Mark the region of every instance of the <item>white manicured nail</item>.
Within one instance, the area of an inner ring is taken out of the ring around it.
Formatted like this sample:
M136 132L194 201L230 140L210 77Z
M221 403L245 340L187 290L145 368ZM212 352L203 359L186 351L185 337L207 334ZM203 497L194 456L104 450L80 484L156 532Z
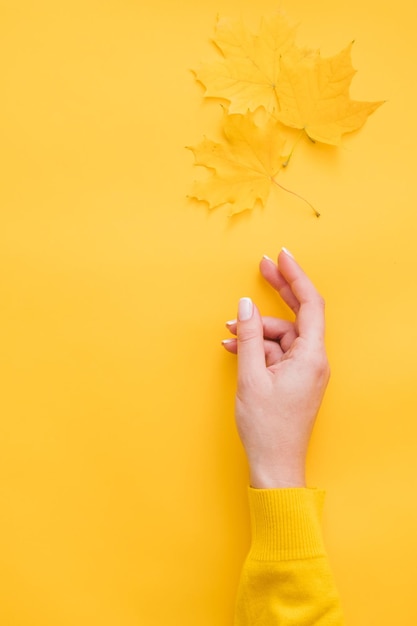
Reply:
M287 248L283 247L282 246L282 251L286 254L293 259L295 259L295 257L293 255Z
M245 297L240 299L238 307L238 319L241 321L245 321L249 320L252 316L253 310L253 304L251 298Z

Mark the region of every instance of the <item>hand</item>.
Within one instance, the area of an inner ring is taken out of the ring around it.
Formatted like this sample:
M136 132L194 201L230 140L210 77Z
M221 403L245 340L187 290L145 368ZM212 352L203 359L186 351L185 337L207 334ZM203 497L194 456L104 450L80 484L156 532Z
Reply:
M238 354L238 376L235 413L238 431L247 455L250 469L250 485L255 488L305 487L305 466L307 450L312 430L328 381L330 373L324 345L324 302L312 283L288 251L283 248L278 257L278 265L266 257L261 261L260 269L263 276L279 293L282 298L295 314L295 322L269 317L261 317L257 308L248 297L239 301L238 319L227 323L227 327L238 338L223 341L223 346L230 352Z

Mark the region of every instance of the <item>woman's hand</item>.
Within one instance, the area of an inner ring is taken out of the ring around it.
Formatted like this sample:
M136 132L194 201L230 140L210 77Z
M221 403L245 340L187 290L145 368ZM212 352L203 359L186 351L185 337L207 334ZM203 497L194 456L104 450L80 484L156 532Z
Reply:
M282 298L295 314L294 322L270 317L261 317L257 308L248 297L239 301L238 319L227 323L227 327L237 338L223 341L223 345L230 352L238 354L238 378L236 398L236 419L238 431L246 452L250 469L250 485L255 488L305 487L306 454L312 430L329 378L329 368L324 345L324 301L312 283L288 251L284 249L278 255L278 265L266 257L261 261L260 270L264 277L279 293Z

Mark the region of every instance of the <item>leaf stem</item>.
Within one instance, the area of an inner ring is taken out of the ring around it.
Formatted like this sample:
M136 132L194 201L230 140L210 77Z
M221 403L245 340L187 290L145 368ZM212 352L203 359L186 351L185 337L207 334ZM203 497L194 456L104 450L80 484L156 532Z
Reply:
M319 218L320 214L312 204L305 198L299 194L285 187L279 183L273 178L271 176L271 181L284 191L289 193L300 199L302 201L306 203L313 211L316 217Z
M294 152L296 147L304 133L304 129L302 129L299 134L295 141L291 150L286 160L282 165L283 168L287 167Z

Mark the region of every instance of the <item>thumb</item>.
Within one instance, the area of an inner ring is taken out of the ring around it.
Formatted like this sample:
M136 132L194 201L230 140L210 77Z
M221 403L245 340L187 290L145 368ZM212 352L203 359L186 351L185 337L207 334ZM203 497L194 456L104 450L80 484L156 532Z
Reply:
M259 311L250 298L245 297L240 299L238 309L237 331L238 349L238 376L240 380L246 380L255 378L261 372L265 369L265 358L262 320Z

